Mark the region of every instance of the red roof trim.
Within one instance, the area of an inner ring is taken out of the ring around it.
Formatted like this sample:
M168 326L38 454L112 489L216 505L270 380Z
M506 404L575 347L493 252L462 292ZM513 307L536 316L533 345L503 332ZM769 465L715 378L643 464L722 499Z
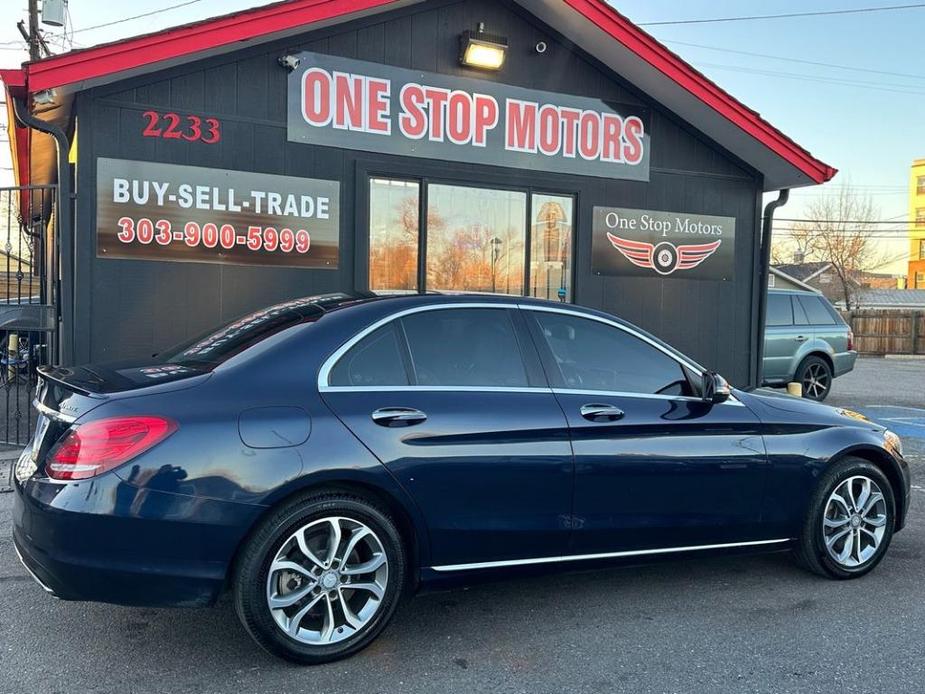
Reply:
M282 2L171 29L83 50L74 51L25 65L28 75L30 91L34 92L80 82L98 77L192 54L323 21L390 4L397 0L304 0L300 2Z
M791 139L695 69L648 34L601 0L564 0L567 4L637 55L790 163L818 184L829 180L837 173L836 169L815 158Z
M4 76L18 72L27 80L29 93L80 82L249 40L274 33L392 4L397 0L297 0L279 3L87 49L74 51L25 65L23 71L3 71ZM816 184L831 180L837 170L816 158L664 46L601 0L562 0L569 6L656 69L791 164Z

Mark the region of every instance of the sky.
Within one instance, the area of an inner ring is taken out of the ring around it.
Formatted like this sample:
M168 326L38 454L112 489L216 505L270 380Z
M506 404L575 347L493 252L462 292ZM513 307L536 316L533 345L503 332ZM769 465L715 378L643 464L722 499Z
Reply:
M817 156L841 171L831 184L793 191L790 202L777 216L783 218L801 218L814 197L834 195L841 184L851 184L857 193L869 194L880 212L879 219L896 221L895 240L883 240L885 257L898 259L881 269L886 272L904 272L907 243L902 231L908 218L908 182L910 162L925 155L925 68L921 56L922 30L925 26L925 8L870 13L694 24L650 25L645 23L911 4L908 0L779 0L772 3L747 0L614 0L610 3L751 108ZM267 3L250 0L188 0L184 6L166 10L184 0L135 0L129 4L106 0L70 0L73 47L84 47ZM15 23L26 16L26 0L0 1L0 67L16 67L26 57ZM9 185L12 179L7 144L0 142L0 185ZM149 12L158 14L97 29L90 27ZM53 37L53 51L68 45ZM851 68L824 67L819 62ZM46 26L47 33L61 32ZM768 57L742 54L761 53Z

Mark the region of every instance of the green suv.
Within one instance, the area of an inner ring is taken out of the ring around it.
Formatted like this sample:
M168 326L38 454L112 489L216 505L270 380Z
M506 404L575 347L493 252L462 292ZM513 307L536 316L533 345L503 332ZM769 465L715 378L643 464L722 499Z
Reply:
M832 305L822 296L813 292L789 290L768 290L763 365L763 384L774 387L784 387L790 382L801 382L804 397L819 401L824 400L830 392L833 379L852 370L858 354L854 348L852 331Z

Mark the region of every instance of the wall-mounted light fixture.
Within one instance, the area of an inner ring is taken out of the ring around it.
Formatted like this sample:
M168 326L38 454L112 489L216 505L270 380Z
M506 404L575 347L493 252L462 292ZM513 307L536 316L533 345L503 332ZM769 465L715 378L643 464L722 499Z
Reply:
M499 70L504 63L506 51L508 47L508 41L506 37L489 34L484 31L484 24L480 23L476 32L467 30L460 36L460 63L465 66L489 70Z

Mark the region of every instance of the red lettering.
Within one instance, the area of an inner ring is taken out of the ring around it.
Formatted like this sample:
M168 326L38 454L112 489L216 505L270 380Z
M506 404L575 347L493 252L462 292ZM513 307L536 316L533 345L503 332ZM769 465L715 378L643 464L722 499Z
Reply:
M548 104L541 107L539 111L539 135L538 139L539 151L546 155L551 156L556 155L559 151L561 144L561 123L558 108Z
M506 103L507 112L506 137L506 149L525 152L536 152L536 128L537 104L509 98Z
M624 144L622 150L622 155L625 162L632 165L638 164L642 161L644 152L644 146L643 142L644 134L644 125L639 117L634 116L626 117L624 131Z
M432 87L425 87L424 92L428 105L430 121L430 128L429 139L436 141L444 141L444 123L445 111L449 97L449 90Z
M335 72L333 77L334 81L335 106L333 127L340 129L363 130L363 91L364 77L360 75L353 75L339 72Z
M331 77L325 70L318 68L310 68L303 76L303 116L306 122L313 126L320 127L328 125L332 119L331 106Z
M563 141L562 150L563 156L574 158L576 155L576 134L577 124L581 114L581 110L565 107L561 107L559 110L563 123Z
M423 108L424 96L424 89L418 84L410 83L403 86L400 95L400 100L402 108L402 112L399 117L399 127L405 136L412 139L420 139L425 135L427 127L427 118Z
M447 134L450 141L456 144L466 144L472 139L472 102L470 94L460 91L453 91L450 96L447 109Z
M367 82L368 121L366 125L366 131L386 135L391 134L390 104L390 91L391 85L390 80L368 77Z
M608 162L618 162L622 161L622 145L621 136L623 128L623 124L621 118L615 114L605 113L603 116L603 132L601 160Z
M601 118L600 114L592 111L584 111L581 116L579 124L579 152L584 159L591 160L595 160L600 157L601 147Z
M474 109L475 111L474 122L473 145L482 147L486 146L487 138L487 132L495 128L498 123L499 109L497 101L491 96L480 94L474 94L475 104Z

